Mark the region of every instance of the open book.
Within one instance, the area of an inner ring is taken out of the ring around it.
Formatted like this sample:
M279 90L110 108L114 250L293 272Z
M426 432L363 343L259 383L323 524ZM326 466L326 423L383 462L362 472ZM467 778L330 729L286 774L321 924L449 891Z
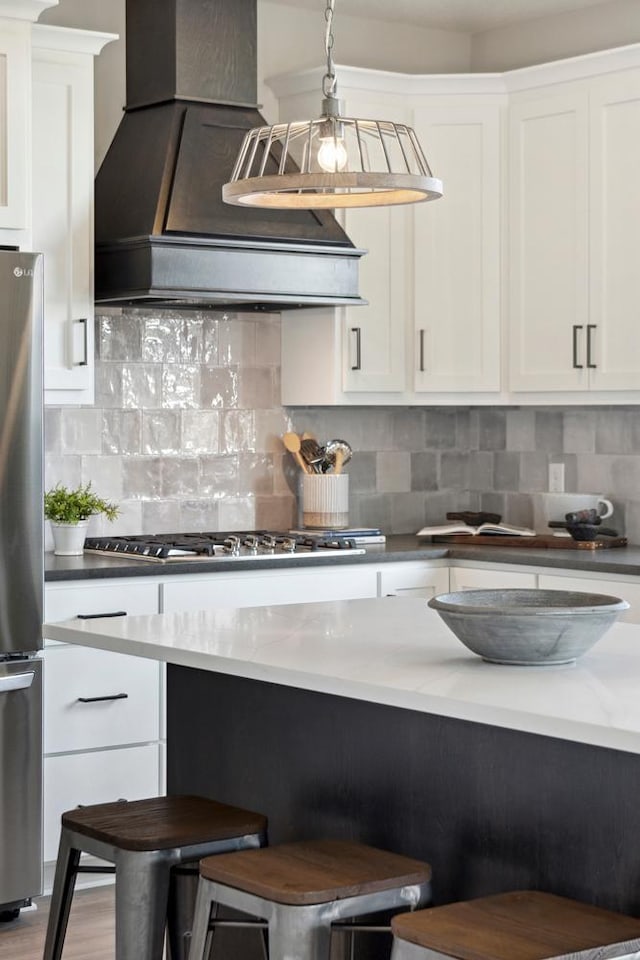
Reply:
M515 526L504 523L484 523L478 526L472 526L456 520L438 525L427 526L418 531L417 536L427 536L464 535L497 535L531 537L536 535L534 530L524 527Z

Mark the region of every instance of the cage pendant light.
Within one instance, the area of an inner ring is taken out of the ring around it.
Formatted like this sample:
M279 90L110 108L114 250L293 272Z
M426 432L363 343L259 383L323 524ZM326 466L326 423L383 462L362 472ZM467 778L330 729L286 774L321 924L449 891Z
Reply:
M327 71L323 79L322 115L315 120L283 123L253 128L245 136L230 181L223 186L223 200L230 204L269 208L299 209L377 206L413 203L436 199L443 195L442 181L434 177L413 129L406 124L344 117L342 105L337 96L337 84L333 60L334 37L332 28L335 0L327 0L325 40Z

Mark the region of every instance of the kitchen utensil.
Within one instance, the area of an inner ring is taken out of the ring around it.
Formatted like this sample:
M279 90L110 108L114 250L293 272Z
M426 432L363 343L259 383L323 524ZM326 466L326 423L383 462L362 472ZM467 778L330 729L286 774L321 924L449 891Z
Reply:
M572 523L586 523L599 525L602 520L602 516L595 507L566 513L565 518L567 524Z
M428 606L436 610L458 639L471 651L489 662L504 664L531 665L571 663L595 644L629 605L626 601L607 595L574 591L530 589L486 589L463 591L441 595L428 600Z
M311 467L314 473L322 473L321 465L325 457L324 451L315 438L307 437L303 436L301 443L301 453L304 459Z
M334 473L340 474L344 465L351 459L352 454L352 450L350 446L346 441L338 439L328 440L325 446L325 458L333 467Z
M301 441L299 436L296 433L288 432L283 435L283 443L286 449L291 453L303 472L309 475L312 471L310 467L304 459L300 452L301 446Z
M302 477L302 519L305 528L341 530L349 527L349 475L345 473L337 473L311 475Z

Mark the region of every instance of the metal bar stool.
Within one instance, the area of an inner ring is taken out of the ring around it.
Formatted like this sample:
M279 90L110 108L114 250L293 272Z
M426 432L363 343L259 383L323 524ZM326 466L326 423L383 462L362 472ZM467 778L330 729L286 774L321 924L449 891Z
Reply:
M345 918L354 918L381 911L425 905L429 901L431 869L428 864L361 844L341 841L322 840L287 844L202 859L189 960L206 960L209 954L212 910L225 906L263 919L267 923L270 960L329 960L332 924Z
M62 828L48 923L43 960L60 960L63 947L77 874L88 872L115 872L116 918L116 960L162 960L166 921L172 960L182 960L186 953L194 906L170 904L170 886L174 887L174 896L180 900L180 877L173 875L173 867L195 862L203 857L235 850L260 847L266 840L267 819L262 815L197 796L167 796L130 802L122 801L77 808L62 815ZM113 867L87 867L79 864L82 851L109 862Z
M394 917L391 923L394 939L391 960L561 960L604 960L608 958L630 959L639 957L640 943L640 920L548 893L529 891L517 891L450 904Z

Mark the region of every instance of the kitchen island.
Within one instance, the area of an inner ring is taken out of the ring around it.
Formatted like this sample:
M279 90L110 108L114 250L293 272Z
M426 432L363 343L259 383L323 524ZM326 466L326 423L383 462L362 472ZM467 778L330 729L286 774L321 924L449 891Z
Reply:
M636 802L640 785L640 626L619 623L574 666L510 667L486 664L463 648L422 599L374 599L73 621L46 625L49 638L168 662L168 783L170 792L196 792L264 811L269 817L271 842L324 835L358 839L431 861L434 871L434 900L440 902L512 888L541 888L633 914L640 914L640 805Z

